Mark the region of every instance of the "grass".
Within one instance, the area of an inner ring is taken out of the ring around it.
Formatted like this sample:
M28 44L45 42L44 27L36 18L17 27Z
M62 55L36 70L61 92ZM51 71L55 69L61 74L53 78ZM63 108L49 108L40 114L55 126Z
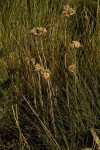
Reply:
M17 0L11 1L5 0L0 2L1 10L1 21L0 25L1 29L0 36L0 150L66 150L80 150L88 147L98 149L99 145L95 141L99 141L100 123L100 112L99 89L99 82L100 78L99 73L99 67L100 49L99 45L100 41L99 26L100 28L99 18L100 10L99 5L99 0L76 0L72 1L64 0L55 1L47 0L36 0L24 1ZM63 8L68 3L70 7L75 8L76 12L75 14L66 19L62 16ZM35 27L41 27L46 28L47 32L46 36L35 36L30 32ZM78 48L71 49L70 44L74 41L79 41L82 46ZM42 71L36 69L36 64L38 64L42 67ZM93 134L98 139L93 141ZM98 136L94 131L94 128L98 132ZM50 79L45 77L50 76ZM35 59L35 62L31 61Z

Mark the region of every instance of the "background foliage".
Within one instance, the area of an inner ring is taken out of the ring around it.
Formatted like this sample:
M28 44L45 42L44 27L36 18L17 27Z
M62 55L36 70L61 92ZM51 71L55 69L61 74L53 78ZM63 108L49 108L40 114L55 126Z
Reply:
M99 0L58 0L17 0L4 0L0 2L1 14L1 21L0 25L1 29L0 36L0 149L5 150L28 150L26 149L35 150L47 150L51 149L54 150L58 149L65 150L65 149L72 150L79 150L86 147L92 147L93 139L89 129L96 128L98 133L100 129L100 112L99 89L99 63L100 49L99 45L100 41L99 26L100 28L99 19L100 10L99 5ZM32 57L36 59L36 63L40 63L40 56L45 69L48 68L51 72L51 78L47 81L43 78L39 72L37 72L31 62ZM67 4L76 9L76 14L67 18L67 25L63 16L62 17L63 6ZM33 27L41 27L41 26L47 29L47 35L43 37L39 38L34 37L30 32ZM68 67L75 62L75 56L76 58L77 82L73 73L68 70ZM78 49L70 49L69 44L73 41L80 41L82 47ZM89 21L88 27L86 27L85 16L87 14ZM65 39L65 34L66 36L66 42ZM65 60L65 55L66 57L66 63Z

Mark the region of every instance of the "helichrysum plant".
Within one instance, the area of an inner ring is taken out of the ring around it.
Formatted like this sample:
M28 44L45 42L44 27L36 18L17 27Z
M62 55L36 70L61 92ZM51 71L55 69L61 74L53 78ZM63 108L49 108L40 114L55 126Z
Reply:
M64 17L68 17L75 14L77 12L67 4L67 6L66 4L63 8L63 15Z
M35 29L34 27L31 31L31 33L35 35L36 36L41 36L46 34L47 32L48 31L44 28L40 27L41 28L37 27Z

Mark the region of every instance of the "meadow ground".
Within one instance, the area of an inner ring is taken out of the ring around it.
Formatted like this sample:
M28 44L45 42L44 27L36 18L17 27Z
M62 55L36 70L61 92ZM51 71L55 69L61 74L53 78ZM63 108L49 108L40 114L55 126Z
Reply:
M100 150L100 116L99 83L100 78L99 74L100 70L99 68L100 50L100 25L99 21L100 15L100 0L30 0L1 0L0 3L0 75L0 150L79 150L89 148L92 150Z

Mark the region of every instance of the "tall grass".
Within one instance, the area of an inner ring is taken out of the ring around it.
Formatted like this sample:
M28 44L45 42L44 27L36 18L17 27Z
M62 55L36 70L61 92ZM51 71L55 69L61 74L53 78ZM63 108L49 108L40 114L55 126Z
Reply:
M0 2L1 10L1 21L0 25L1 29L0 36L0 99L0 149L5 150L28 150L50 150L48 149L57 150L79 150L83 148L90 147L94 144L90 129L93 128L100 130L100 112L99 89L99 62L100 50L99 44L100 40L99 29L100 26L99 21L99 0L83 0L72 1L66 0L53 1L49 0L22 0L24 1L16 0L12 1L5 0ZM63 6L68 4L77 11L75 15L69 17L66 21L62 14ZM46 36L37 37L32 34L31 31L33 27L41 27L46 28L47 32ZM44 76L43 72L36 70L36 64L41 65L45 70L50 69L50 78L46 79ZM74 41L80 41L82 46L79 48L70 49L70 44ZM74 71L70 69L73 64L75 65ZM35 59L34 63L31 61Z

